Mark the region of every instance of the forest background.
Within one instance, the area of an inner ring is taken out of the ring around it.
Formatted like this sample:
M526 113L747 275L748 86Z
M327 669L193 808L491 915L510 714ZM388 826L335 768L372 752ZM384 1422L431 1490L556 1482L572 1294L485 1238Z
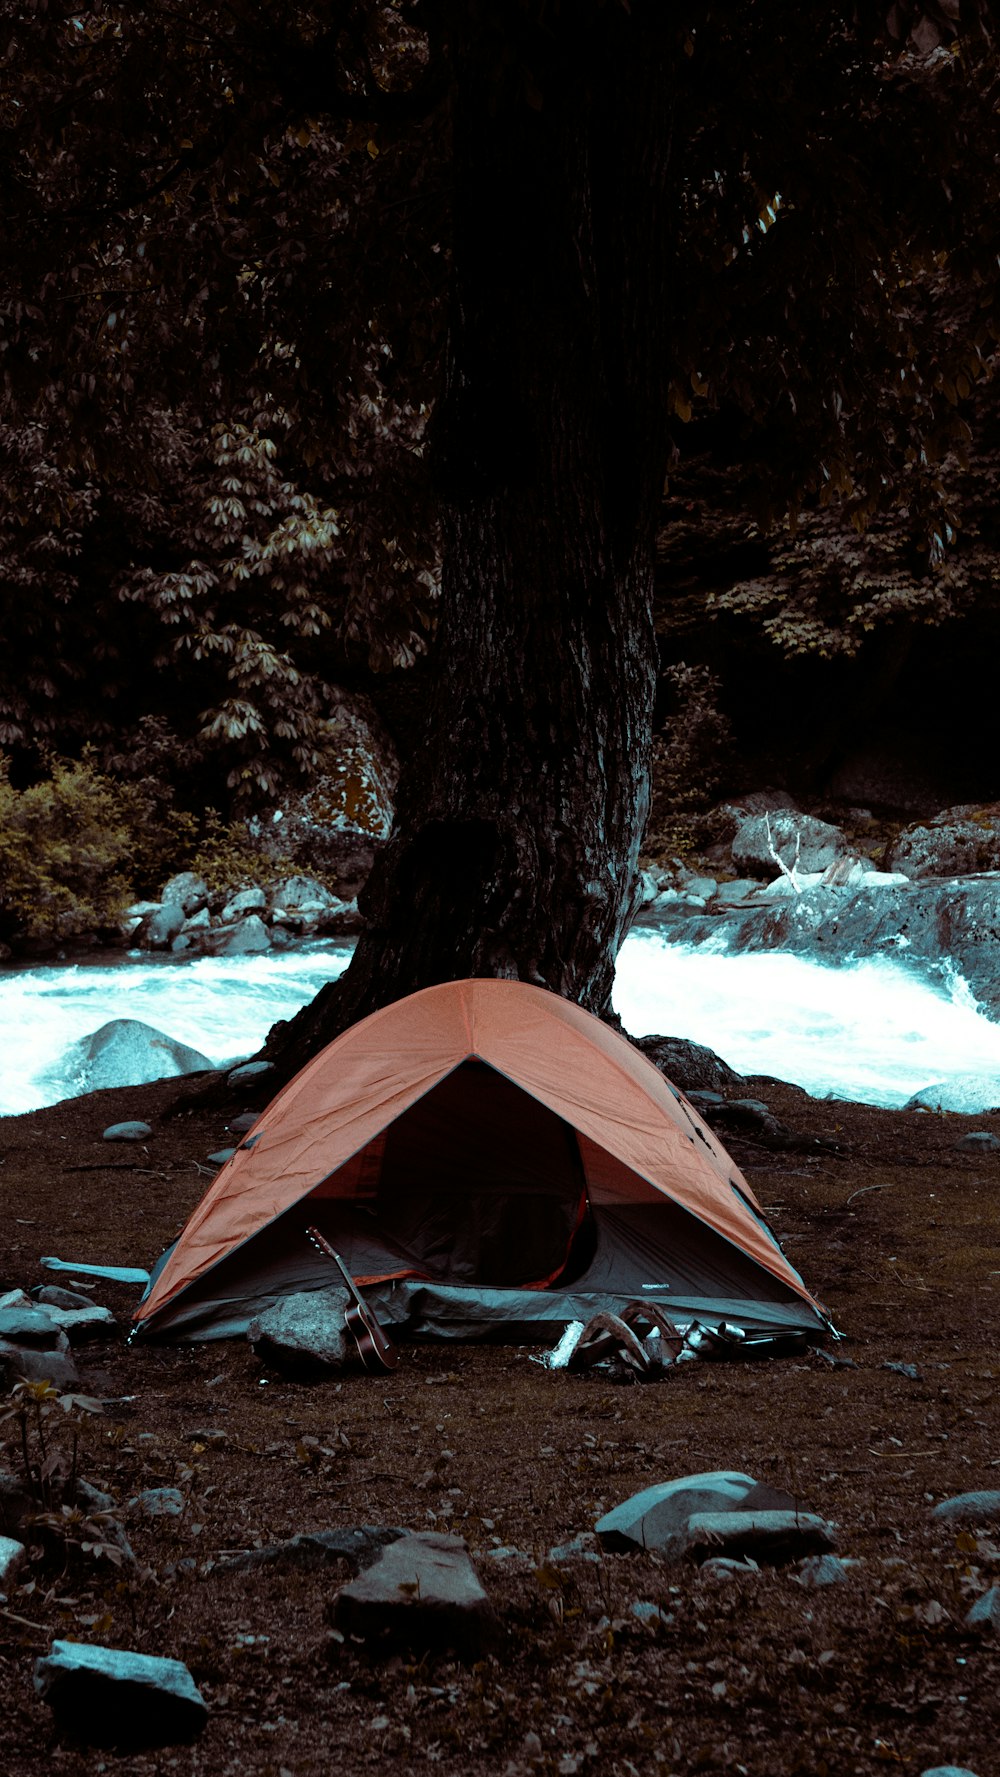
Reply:
M523 646L524 705L574 672L572 637L535 663L532 638L481 623L483 601L448 590L449 515L554 474L538 369L586 319L538 248L546 217L528 193L559 162L559 203L616 216L591 265L602 302L601 474L655 488L653 693L635 731L655 728L653 807L644 843L652 853L697 849L719 795L778 782L816 810L864 803L890 822L958 800L993 797L994 714L985 668L997 655L997 76L984 8L810 8L807 20L774 5L580 8L328 0L319 6L4 6L0 34L0 126L8 175L0 266L0 748L0 941L57 943L116 921L123 904L192 862L237 880L248 871L254 825L320 782L334 816L365 823L352 739L358 714L428 776L427 725L463 649ZM454 304L476 279L523 299L534 352L475 373ZM467 114L473 91L517 143L517 179L502 202ZM651 160L661 226L637 275L650 209L630 204L627 172L637 145ZM498 718L483 690L476 746L502 754L522 711ZM587 165L568 168L566 142L586 115ZM482 876L524 873L524 847L512 842L510 866L490 858ZM566 565L582 605L594 595L583 557ZM636 862L629 838L607 841L620 875ZM586 689L596 710L618 694L601 675ZM631 344L608 346L608 326L628 313ZM466 858L482 835L456 825ZM581 735L562 731L552 750L573 751Z

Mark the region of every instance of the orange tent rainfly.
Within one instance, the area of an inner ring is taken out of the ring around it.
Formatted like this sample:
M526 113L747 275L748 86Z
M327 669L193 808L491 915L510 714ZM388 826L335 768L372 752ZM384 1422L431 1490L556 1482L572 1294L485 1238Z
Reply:
M135 1318L141 1335L209 1339L245 1331L252 1317L284 1294L335 1284L335 1268L305 1237L308 1224L318 1226L372 1298L379 1318L420 1336L544 1338L568 1323L635 1298L658 1302L675 1320L734 1321L750 1331L824 1334L826 1319L777 1245L745 1180L694 1109L627 1040L575 1005L543 989L506 979L449 982L409 996L349 1028L280 1091L225 1166L156 1270Z

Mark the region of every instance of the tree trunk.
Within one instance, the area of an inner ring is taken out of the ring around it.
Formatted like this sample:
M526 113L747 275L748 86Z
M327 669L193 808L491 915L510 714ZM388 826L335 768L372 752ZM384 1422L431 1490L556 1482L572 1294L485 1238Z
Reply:
M271 1038L268 1050L287 1072L354 1020L407 993L449 978L502 975L541 984L599 1013L608 1007L617 952L634 913L639 849L647 816L656 650L652 618L653 540L666 460L664 358L669 220L666 210L673 38L658 0L626 9L585 0L512 32L525 10L508 0L454 7L454 287L447 376L435 443L443 511L443 585L438 633L436 690L423 743L402 773L395 827L363 896L367 926L347 974Z

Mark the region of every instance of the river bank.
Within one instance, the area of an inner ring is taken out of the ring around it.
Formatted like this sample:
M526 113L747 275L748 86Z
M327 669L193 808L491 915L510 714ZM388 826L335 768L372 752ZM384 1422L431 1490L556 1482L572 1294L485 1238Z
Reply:
M196 1744L129 1758L137 1774L321 1777L333 1748L346 1777L388 1760L459 1777L565 1772L751 1773L753 1777L800 1777L803 1769L879 1777L888 1762L905 1777L951 1762L988 1777L995 1751L997 1636L965 1627L969 1608L1000 1576L995 1529L941 1525L930 1513L945 1496L996 1487L997 1159L955 1150L967 1121L815 1100L769 1079L744 1082L799 1140L786 1149L729 1130L725 1136L794 1262L847 1337L828 1357L682 1367L657 1384L625 1386L541 1370L523 1348L407 1347L399 1371L382 1381L353 1372L315 1387L264 1370L245 1341L184 1348L124 1346L137 1291L99 1282L89 1293L114 1308L122 1331L76 1352L83 1390L106 1403L82 1428L79 1465L127 1534L139 1566L124 1573L78 1551L64 1564L39 1561L0 1610L4 1761L8 1777L88 1776L95 1754L52 1743L48 1713L31 1686L34 1658L61 1635L185 1660L209 1705L209 1724ZM202 1196L231 1118L259 1104L244 1087L224 1107L200 1107L180 1081L83 1096L1 1125L8 1233L0 1285L28 1288L45 1279L40 1254L147 1266ZM365 1524L444 1529L465 1538L499 1620L498 1643L472 1664L447 1654L382 1660L332 1633L327 1610L345 1571L278 1560L245 1571L226 1563L299 1534ZM600 1513L655 1481L716 1469L743 1470L834 1521L844 1580L810 1591L793 1565L719 1577L654 1553L601 1553L589 1536ZM152 1519L127 1502L157 1486L179 1490L180 1515ZM138 1149L102 1143L105 1125L141 1115L152 1133ZM553 1564L547 1552L581 1535L580 1553Z

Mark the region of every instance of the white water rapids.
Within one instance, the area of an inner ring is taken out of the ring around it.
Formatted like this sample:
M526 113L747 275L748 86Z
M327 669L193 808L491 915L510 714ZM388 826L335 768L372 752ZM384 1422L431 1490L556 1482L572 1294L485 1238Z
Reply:
M883 957L835 968L777 951L735 955L708 948L670 944L659 931L639 930L629 936L619 958L614 1005L631 1033L688 1037L713 1049L741 1073L770 1075L799 1084L816 1096L834 1096L884 1105L901 1105L920 1088L969 1074L996 1075L1000 1103L1000 1026L983 1017L961 979L935 987ZM55 1102L80 1089L62 1061L71 1045L113 1018L137 1019L200 1051L219 1065L252 1055L276 1020L289 1017L345 966L351 950L345 943L273 954L181 962L126 956L118 961L9 970L0 974L0 1115L14 1114Z

